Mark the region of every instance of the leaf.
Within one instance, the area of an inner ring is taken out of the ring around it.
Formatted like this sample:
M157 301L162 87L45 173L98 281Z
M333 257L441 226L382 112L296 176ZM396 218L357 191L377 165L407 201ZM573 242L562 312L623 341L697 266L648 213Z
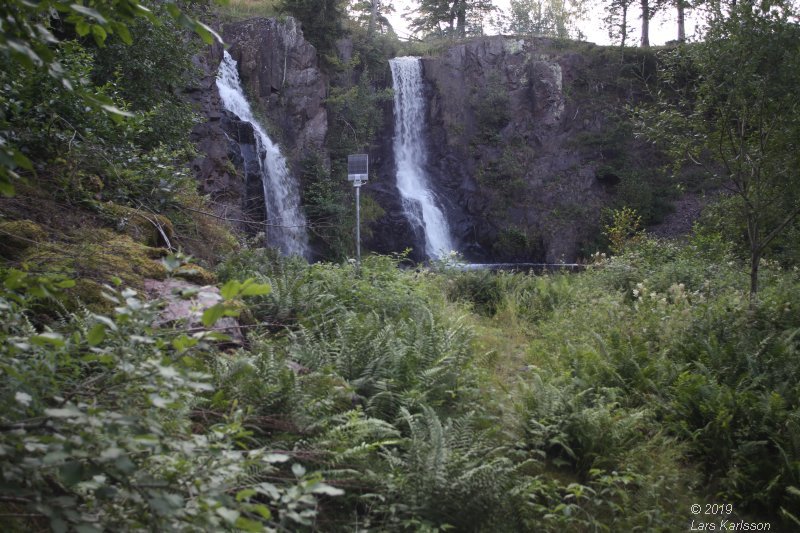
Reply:
M83 15L88 16L95 19L98 23L103 24L107 24L107 20L103 17L101 13L96 10L95 9L78 4L71 4L70 9L74 11Z
M13 151L13 160L16 165L24 169L29 170L33 170L33 165L30 159L16 149L12 149Z
M28 394L24 392L19 392L19 391L15 393L15 401L26 407L28 407L32 401L32 397Z
M107 32L102 26L94 24L96 25L92 25L91 30L93 37L96 43L100 47L104 46L105 41L107 37Z
M220 292L222 298L226 300L230 300L238 296L242 284L235 280L230 280L221 287Z
M91 25L89 23L86 19L80 19L75 26L76 33L81 37L87 36L91 29Z
M90 346L96 346L102 342L105 338L106 332L106 325L102 323L97 323L90 329L86 336L87 341Z
M298 478L300 478L304 476L306 472L306 468L301 465L302 464L296 463L292 465L292 471L294 475Z
M263 482L265 483L261 483L255 487L258 492L267 496L272 500L279 500L281 496L280 492L274 484Z
M269 453L264 456L264 460L269 463L280 463L288 461L291 458L287 455L278 453Z
M329 496L339 496L345 494L344 490L334 487L324 483L316 483L311 490L312 493L319 494L323 494Z
M251 280L247 280L240 291L240 296L260 296L269 294L271 292L271 288L269 284L262 284L256 283Z
M135 116L133 113L126 111L122 110L115 106L110 104L102 104L100 107L112 116L112 119L122 117L126 117L131 118Z
M35 335L30 337L30 342L36 345L41 346L49 345L57 347L63 347L65 343L62 336L60 334L53 332L46 332L39 335Z
M220 507L216 509L216 513L220 516L227 522L230 524L235 524L240 515L240 512L226 507Z
M53 465L58 464L62 462L66 459L70 457L70 455L63 451L55 451L47 454L42 458L42 464L47 465Z
M172 340L172 345L175 350L179 352L182 352L198 344L198 340L187 336L183 334Z
M149 398L153 406L160 408L164 408L169 405L169 401L166 399L155 393L149 394Z
M214 40L220 43L224 42L219 34L210 27L200 21L194 20L194 30L201 38L206 44L212 44Z
M133 42L130 32L127 26L121 23L118 23L113 26L116 32L125 45L131 45Z
M224 305L220 304L216 304L210 307L203 312L201 319L202 324L206 327L211 327L224 315L225 309Z
M253 489L243 489L236 494L236 501L241 502L248 499L257 494L257 491Z
M251 532L260 532L264 531L264 526L259 522L240 516L235 522L235 527L241 530Z
M268 507L262 504L257 504L250 507L250 511L251 510L257 513L266 520L270 520L272 516L270 511Z
M73 418L82 416L83 414L75 405L70 405L64 408L58 408L44 409L44 415L54 418Z

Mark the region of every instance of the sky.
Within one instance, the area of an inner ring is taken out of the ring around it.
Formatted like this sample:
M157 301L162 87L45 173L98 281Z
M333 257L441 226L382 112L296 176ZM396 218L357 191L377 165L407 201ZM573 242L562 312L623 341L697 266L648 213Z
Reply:
M650 23L650 45L660 45L677 38L677 28L674 9L658 14ZM611 44L603 22L604 14L600 6L590 10L585 20L579 22L578 26L586 36L585 40L602 45ZM395 9L388 17L394 29L401 38L405 38L409 34L408 22L401 16L416 3L412 0L394 0L392 3ZM630 26L629 44L638 43L640 21L636 3L629 14ZM691 16L687 16L686 27L686 33L689 38L695 33L695 21ZM495 5L507 13L509 0L495 0Z

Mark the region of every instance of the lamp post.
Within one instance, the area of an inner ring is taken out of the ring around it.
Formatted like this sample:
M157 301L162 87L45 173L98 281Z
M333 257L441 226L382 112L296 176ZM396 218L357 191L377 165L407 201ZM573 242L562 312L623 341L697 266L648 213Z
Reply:
M348 156L348 180L352 182L355 189L356 203L356 262L357 268L360 272L361 257L360 242L360 188L368 179L368 154L353 154Z

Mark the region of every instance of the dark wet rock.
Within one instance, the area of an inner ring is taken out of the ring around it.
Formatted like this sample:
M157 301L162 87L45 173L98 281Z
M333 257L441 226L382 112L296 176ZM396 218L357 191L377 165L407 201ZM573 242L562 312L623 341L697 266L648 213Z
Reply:
M256 113L265 118L265 129L280 146L293 168L306 155L322 149L327 131L327 115L324 105L326 82L317 65L316 51L304 38L293 18L282 21L261 18L224 25L222 33L231 54L237 61L241 80ZM217 214L233 221L234 226L251 234L263 231L264 209L264 193L260 175L254 133L250 125L239 120L224 109L216 85L216 74L223 55L222 46L215 44L194 59L202 74L198 86L188 91L189 98L197 105L206 120L194 128L192 136L200 154L192 163L202 193L210 195Z

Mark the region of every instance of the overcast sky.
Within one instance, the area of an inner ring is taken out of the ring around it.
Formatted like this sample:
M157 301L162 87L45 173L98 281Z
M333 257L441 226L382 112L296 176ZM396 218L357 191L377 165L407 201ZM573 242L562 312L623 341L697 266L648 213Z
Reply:
M676 17L674 9L659 14L651 22L650 31L650 43L655 46L677 38L677 26L675 22ZM578 25L581 30L586 36L586 40L598 44L610 44L607 30L604 26L603 20L604 14L602 8L593 8L585 20L581 21ZM413 0L394 0L395 13L389 15L389 19L398 35L404 38L409 34L407 21L401 16L410 8L416 4ZM629 12L630 30L629 43L633 44L638 42L640 21L636 3ZM693 35L695 28L694 20L687 15L686 32L688 37ZM507 13L509 0L495 0L494 4Z

